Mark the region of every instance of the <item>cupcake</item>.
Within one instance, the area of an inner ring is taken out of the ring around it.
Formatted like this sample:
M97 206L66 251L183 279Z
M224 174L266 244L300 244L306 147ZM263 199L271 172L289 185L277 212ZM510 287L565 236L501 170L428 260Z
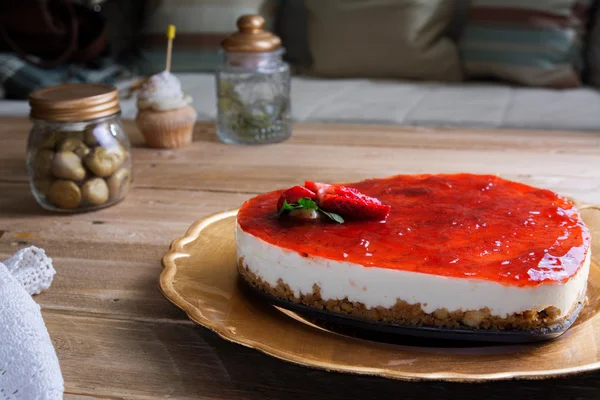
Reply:
M191 97L183 93L179 80L167 70L150 77L141 87L138 91L137 104L138 112L136 122L146 141L151 147L160 148L175 148L184 146L192 142L193 129L197 114L195 110L189 105L192 101Z

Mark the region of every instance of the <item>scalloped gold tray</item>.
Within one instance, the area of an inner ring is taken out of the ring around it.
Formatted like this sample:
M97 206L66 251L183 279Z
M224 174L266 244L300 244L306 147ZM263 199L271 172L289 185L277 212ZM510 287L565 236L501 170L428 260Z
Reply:
M283 360L306 366L341 372L380 376L394 379L415 380L481 381L514 378L538 379L600 369L600 316L596 315L600 304L600 207L580 205L581 214L593 234L592 262L588 287L589 304L585 306L575 324L563 335L555 340L538 344L500 345L486 344L404 341L400 338L394 344L349 337L318 326L289 311L274 307L241 291L237 276L234 234L236 210L213 215L198 221L191 226L185 236L174 241L163 259L164 269L160 278L160 287L166 297L186 312L193 321L215 332L225 339L260 351Z

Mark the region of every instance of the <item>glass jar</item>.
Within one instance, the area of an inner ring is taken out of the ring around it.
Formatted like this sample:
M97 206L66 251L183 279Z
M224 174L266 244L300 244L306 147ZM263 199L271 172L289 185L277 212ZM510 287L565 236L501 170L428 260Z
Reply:
M217 70L216 76L217 94L217 135L224 143L239 144L262 144L279 142L288 139L291 135L290 94L290 66L282 60L284 50L278 37L262 29L265 22L262 17L253 15L239 17L237 24L239 31L223 41L222 63Z
M89 211L106 207L117 203L124 198L128 191L132 177L131 146L120 119L120 110L117 91L112 85L66 85L39 90L30 96L32 128L29 136L27 148L27 164L31 190L36 200L43 208L54 211L67 212Z

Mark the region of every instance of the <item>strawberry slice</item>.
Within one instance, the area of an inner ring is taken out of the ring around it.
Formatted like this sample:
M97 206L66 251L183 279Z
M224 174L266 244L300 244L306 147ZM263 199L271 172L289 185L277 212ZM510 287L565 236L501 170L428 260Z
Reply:
M387 218L391 208L389 205L382 204L380 200L363 194L356 189L338 185L331 185L317 182L305 181L305 187L296 186L282 193L277 205L279 211L283 205L284 199L290 204L297 203L300 198L307 197L314 200L322 211L342 215L340 216L357 219L370 219L383 220Z
M380 200L363 194L356 189L338 185L315 184L319 189L317 193L317 202L320 208L326 211L357 219L375 219L384 220L389 214L391 206L382 204Z
M361 193L356 189L338 185L327 185L321 188L321 190L317 193L317 197L321 197L326 194L333 195L350 198L359 197L368 197ZM379 201L376 198L375 200Z
M305 181L305 187L315 193L318 193L319 191L323 189L323 190L331 186L332 185L322 183L309 181Z
M348 218L363 219L369 219L384 220L389 214L391 207L383 204L377 199L358 193L358 195L353 197L347 196L341 196L333 194L324 194L320 199L318 204L320 208L326 211L336 213Z
M317 194L316 195L317 200L321 198L324 194L330 194L345 197L349 197L364 196L359 192L355 189L339 185L332 185L323 183L307 181L305 183L305 187Z
M283 206L285 199L288 204L296 204L302 198L309 198L314 200L316 196L314 192L304 187L299 186L295 186L289 189L288 189L281 194L277 204L277 210L279 211Z

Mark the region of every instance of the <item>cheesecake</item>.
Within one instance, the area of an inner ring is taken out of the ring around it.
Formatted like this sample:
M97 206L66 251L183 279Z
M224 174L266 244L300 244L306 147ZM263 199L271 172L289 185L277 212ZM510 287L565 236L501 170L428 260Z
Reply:
M238 212L235 231L239 274L248 284L278 298L318 309L382 323L437 327L506 330L534 330L569 320L579 309L585 298L591 255L591 237L574 204L556 193L489 175L454 174L450 175L402 175L341 185L306 182L304 186L262 194L245 202Z

